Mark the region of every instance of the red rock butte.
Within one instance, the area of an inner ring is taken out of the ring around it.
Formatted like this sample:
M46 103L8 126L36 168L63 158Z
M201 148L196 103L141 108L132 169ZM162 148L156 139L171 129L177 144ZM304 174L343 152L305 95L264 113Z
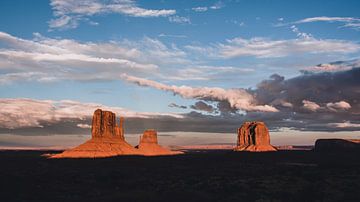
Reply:
M97 109L94 113L92 121L92 138L84 143L74 148L65 151L59 154L50 155L50 158L99 158L116 156L123 155L142 155L147 156L170 155L180 154L183 152L169 150L158 145L157 140L157 134L155 130L149 130L145 131L143 136L137 149L125 141L124 132L124 119L122 116L118 126L116 122L116 115L110 111L102 111L101 109Z
M270 138L268 129L265 124L266 123L262 122L255 121L253 122L244 122L240 128L238 128L238 136L237 145L234 150L235 151L240 151L259 152L276 151L276 150L270 143Z
M177 151L172 151L168 149L161 147L158 143L157 137L157 133L155 130L151 129L144 131L143 135L141 136L140 137L139 145L137 146L136 146L143 155L150 156L159 155L180 154L183 152Z

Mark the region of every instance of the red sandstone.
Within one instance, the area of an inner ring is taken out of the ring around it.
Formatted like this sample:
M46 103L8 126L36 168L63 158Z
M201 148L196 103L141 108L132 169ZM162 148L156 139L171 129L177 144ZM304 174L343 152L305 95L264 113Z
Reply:
M276 150L270 143L270 138L268 129L265 124L264 122L244 122L242 126L238 129L238 138L237 145L234 150L237 151L263 152L268 151L276 151Z
M152 130L145 131L141 139L138 148L135 148L125 141L124 132L124 118L121 116L119 125L116 124L116 115L110 111L102 111L101 109L97 109L94 113L92 121L92 139L74 148L65 151L59 154L51 155L50 158L95 158L108 157L122 155L142 155L149 156L182 154L182 152L171 151L160 146L157 142L157 135L156 131Z

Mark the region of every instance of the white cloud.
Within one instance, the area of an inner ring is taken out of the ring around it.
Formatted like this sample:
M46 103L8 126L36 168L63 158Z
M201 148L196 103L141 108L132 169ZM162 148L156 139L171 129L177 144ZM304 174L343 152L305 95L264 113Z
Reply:
M208 7L195 7L191 9L194 11L197 12L204 12L208 10Z
M84 124L80 123L76 125L77 127L87 129L91 128L91 125L88 124Z
M348 121L344 122L338 123L328 123L327 125L331 127L340 128L360 128L360 124L354 123L352 123Z
M321 107L316 103L311 101L305 100L303 100L302 103L303 103L303 107L306 109L314 112L320 109Z
M193 7L192 10L196 12L205 12L209 10L217 10L222 8L226 5L221 1L219 1L215 3L211 6L207 6Z
M179 80L210 80L215 79L222 75L223 74L233 75L234 74L241 74L243 75L255 72L255 70L250 68L244 68L229 66L210 66L200 65L198 66L188 67L177 70L175 74L173 75L167 75L163 77L164 79Z
M332 17L324 16L320 16L318 17L314 17L306 18L290 23L291 24L300 24L304 23L321 22L339 22L344 23L343 27L348 27L356 29L360 29L360 18L350 17ZM283 25L288 25L286 24L279 24L280 26Z
M176 14L175 16L171 16L168 18L170 22L184 24L191 24L191 21L189 17L177 16Z
M157 10L151 9L139 8L134 0L112 0L108 1L98 0L51 0L50 4L53 10L53 13L56 18L49 21L50 28L74 28L78 26L80 20L88 20L88 17L95 15L113 13L117 13L133 17L163 17L173 15L177 12L171 9L170 10L164 9Z
M211 9L215 10L223 8L225 5L222 1L219 1L214 4L215 5L210 6L210 10Z
M188 99L196 99L218 101L227 101L233 108L245 111L254 111L273 112L277 112L278 110L272 106L268 105L257 105L254 97L244 89L226 89L215 87L196 87L184 86L167 85L154 81L142 78L127 75L123 73L122 79L129 82L134 83L140 86L146 86L155 88L160 90L172 92L181 96Z
M293 25L289 28L291 28L292 32L296 33L299 38L310 39L312 38L312 35L304 32L300 32L300 30L294 25Z
M310 37L300 38L296 39L282 40L272 40L265 38L259 38L257 37L249 39L246 39L238 37L233 39L227 40L227 43L223 44L219 44L216 51L218 51L220 56L226 58L230 58L246 56L254 56L260 58L283 57L291 55L313 53L311 54L330 53L349 53L356 52L360 50L359 44L353 42L341 40L322 39L318 39Z
M118 75L122 73L143 74L157 74L161 65L170 68L176 64L184 64L188 62L186 58L186 53L178 48L174 45L168 46L164 44L159 40L146 37L138 41L131 41L127 40L103 42L80 42L73 40L47 38L37 33L34 34L34 39L24 39L13 36L3 32L0 32L0 64L0 84L8 83L21 80L29 81L33 80L38 81L54 81L67 79L74 80L81 80L118 79Z
M82 120L92 117L94 111L99 108L112 111L118 115L116 116L144 118L151 118L159 116L168 116L176 118L183 118L183 116L175 113L159 113L137 112L118 107L111 107L95 103L85 103L69 100L62 100L58 101L50 100L40 100L17 98L19 99L6 99L2 98L0 101L1 108L0 115L0 127L9 129L25 127L42 127L46 124L51 123L57 123L66 120ZM78 125L78 127L82 127L85 125Z
M351 108L351 106L348 102L344 101L338 101L340 102L331 103L331 102L326 104L326 107L332 111L340 111L347 110Z
M304 23L317 22L321 21L330 22L345 22L360 21L360 19L359 18L347 17L333 17L321 16L319 17L314 17L302 19L295 22L296 23Z

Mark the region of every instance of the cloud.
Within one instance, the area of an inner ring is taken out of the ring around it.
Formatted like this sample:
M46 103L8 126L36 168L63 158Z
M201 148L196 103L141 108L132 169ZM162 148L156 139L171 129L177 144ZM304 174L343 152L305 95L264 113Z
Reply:
M174 65L184 65L190 61L186 58L186 53L178 48L174 45L168 46L156 39L145 37L137 41L123 40L119 41L97 42L81 42L73 40L48 38L36 33L33 39L24 39L16 37L4 32L0 32L0 84L4 84L19 81L39 81L80 80L84 81L99 80L109 80L118 79L118 75L122 73L129 73L137 75L159 74L159 66L173 69Z
M204 6L194 7L190 10L192 10L196 12L205 12L209 10L217 10L222 8L226 6L225 5L222 1L219 1L215 3L211 6Z
M80 124L75 125L80 128L87 129L91 128L91 125L87 124L86 124L78 123Z
M347 122L335 123L329 123L328 126L338 128L355 128L360 129L360 123L352 123L348 121Z
M333 103L331 102L326 104L327 108L333 111L346 110L350 109L351 107L351 106L348 102L344 101L341 101Z
M85 81L90 82L102 80L114 80L118 79L120 74L125 73L137 76L144 77L151 76L158 79L177 80L219 80L238 79L238 75L248 75L256 73L253 68L232 66L216 66L208 65L203 60L198 58L196 54L189 54L189 50L184 50L180 47L174 44L166 44L155 38L144 37L138 40L129 40L125 39L116 41L94 42L88 41L82 42L74 40L57 38L49 38L35 32L33 39L25 39L14 36L4 32L0 32L0 84L9 84L19 82L27 82L31 81L42 82L57 82L65 80Z
M221 57L226 58L231 58L249 56L253 56L259 58L270 58L283 57L292 55L303 54L308 54L337 53L341 54L350 53L356 52L360 50L359 44L353 42L341 40L323 39L318 39L308 36L303 38L284 40L272 40L265 38L256 38L246 39L238 37L233 39L227 40L227 43L219 44L215 49Z
M360 18L348 17L332 17L323 16L319 17L314 17L302 19L294 22L296 24L306 23L319 22L340 22L344 23L343 27L348 27L356 29L360 29Z
M257 94L256 98L259 103L264 104L272 103L274 106L278 107L275 102L277 100L282 100L292 104L294 106L290 110L301 113L318 112L328 112L326 105L329 104L329 107L335 107L343 109L349 109L348 113L359 113L358 111L360 106L358 102L360 90L359 88L360 82L357 78L360 74L360 66L357 66L356 60L353 60L354 64L350 61L342 62L354 67L352 69L345 71L327 72L309 73L298 76L287 80L278 74L272 75L270 79L262 81L257 85L257 89L254 89L252 93ZM305 112L301 109L309 109ZM331 113L335 113L333 110Z
M196 66L184 67L176 71L175 75L163 77L165 78L163 79L180 80L213 80L218 79L224 77L236 76L240 74L243 75L247 75L251 74L255 72L255 70L250 68L245 68L230 66L211 66L200 65Z
M101 108L113 111L119 116L126 116L126 133L139 133L148 128L154 128L159 131L225 132L233 132L245 120L263 120L271 130L280 130L286 128L301 131L359 131L360 98L360 69L353 63L354 68L344 71L304 74L288 79L275 73L269 79L261 81L255 89L229 89L215 88L166 85L155 81L124 75L122 79L144 86L152 87L171 92L180 96L202 102L213 107L213 113L199 110L181 114L171 113L151 113L137 112L117 107L110 107L95 103L81 103L76 101L62 100L58 101L50 100L39 100L19 98L15 99L0 99L0 105L2 109L0 113L0 133L28 135L71 134L86 134L88 130L81 128L79 124L91 124L91 115L96 108ZM277 109L276 113L266 110L257 110L267 105ZM195 104L192 108L203 109L200 104ZM342 63L351 64L351 61L343 61Z
M173 108L187 109L187 106L179 105L175 103L171 103L167 106Z
M340 27L347 27L352 28L356 30L359 30L360 28L360 18L352 17L335 17L321 16L317 16L319 17L314 17L306 18L292 22L288 23L284 23L281 21L282 22L275 25L278 26L283 26L290 25L307 23L320 22L326 22L333 23L335 22L342 23L344 24Z
M170 22L174 23L187 24L191 24L191 21L189 17L186 17L174 15L175 16L171 16L168 18Z
M299 38L310 39L314 37L312 35L307 33L301 32L300 31L295 25L293 25L289 28L291 28L292 32L296 33Z
M245 26L245 23L241 21L235 20L226 20L227 23L231 23L240 27Z
M195 104L190 106L190 108L195 110L204 111L210 113L214 112L216 110L213 108L214 107L202 101L197 101Z
M185 35L181 35L167 34L162 33L157 36L162 37L166 37L181 38L187 38L187 36Z
M134 83L140 86L146 86L155 88L160 90L172 92L185 98L192 99L206 100L215 101L226 101L234 108L246 111L258 111L273 112L277 112L277 109L271 106L267 105L257 105L256 101L252 95L243 89L226 89L214 87L197 87L183 86L167 85L154 81L142 78L127 75L123 74L121 78L129 82Z
M356 59L355 60L345 61L338 61L329 63L317 64L319 65L307 67L301 70L302 73L307 74L323 72L329 72L346 71L350 70L353 68L359 68L360 66L360 60Z
M302 23L317 22L321 21L328 22L345 22L360 21L360 19L351 17L332 17L323 16L319 17L314 17L301 19L301 20L296 21L294 22L298 24Z
M208 7L195 7L191 9L194 11L197 12L204 12L208 10Z
M305 100L301 101L303 102L303 107L306 109L314 112L320 109L320 106L316 103L311 101Z
M108 1L98 0L51 0L50 4L53 10L53 14L56 18L49 21L49 28L63 29L76 28L79 24L80 21L87 21L89 17L102 14L116 13L128 16L135 17L141 17L145 18L150 17L164 17L174 15L177 11L170 9L171 10L163 9L158 10L152 9L139 8L134 0L112 0Z
M214 5L213 5L209 7L210 9L217 10L222 8L226 5L221 1L216 2Z
M165 116L176 118L183 118L183 115L172 113L158 113L136 112L118 107L111 107L95 103L85 103L69 100L62 100L58 101L50 100L40 100L20 98L11 99L1 98L0 103L2 109L0 112L0 127L10 129L26 127L38 127L42 128L49 124L53 124L66 121L67 120L79 121L91 118L95 110L99 108L112 111L118 116L138 118L151 118ZM77 127L83 128L87 126L82 123L77 125Z
M297 34L297 38L293 39L273 40L261 37L255 37L248 39L238 37L231 39L227 39L224 43L219 42L208 46L190 45L183 46L188 50L194 53L201 54L209 58L225 59L229 59L249 56L259 58L278 58L292 56L302 56L310 54L317 55L324 54L322 55L336 54L337 58L341 54L355 53L360 51L360 45L356 42L334 39L319 39L315 38L310 34L300 32L298 28L296 26L292 27L292 31Z

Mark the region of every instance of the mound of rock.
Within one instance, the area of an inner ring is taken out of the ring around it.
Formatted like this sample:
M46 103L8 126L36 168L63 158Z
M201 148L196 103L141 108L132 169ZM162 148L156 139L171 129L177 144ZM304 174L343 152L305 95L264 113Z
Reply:
M140 137L139 145L135 147L138 148L141 154L148 156L168 155L172 155L181 154L184 152L176 151L172 151L159 145L158 142L157 137L157 133L155 130L151 129L144 131L143 135L141 136Z
M345 151L360 151L360 140L346 139L317 139L315 143L315 151L324 151L328 152Z
M74 148L65 151L59 154L52 155L48 158L98 158L115 156L122 155L143 155L147 156L164 155L170 155L179 154L179 152L171 151L161 147L157 143L157 136L156 131L151 130L151 132L145 132L143 136L140 141L139 148L135 148L131 145L125 141L123 124L124 120L121 116L120 121L118 126L116 120L116 116L113 112L109 111L102 111L101 109L97 109L94 113L92 121L92 138L86 142Z
M268 129L265 124L264 122L244 122L242 126L238 129L238 136L237 145L234 150L237 151L262 152L273 151L277 151L276 150L270 143L270 138Z

